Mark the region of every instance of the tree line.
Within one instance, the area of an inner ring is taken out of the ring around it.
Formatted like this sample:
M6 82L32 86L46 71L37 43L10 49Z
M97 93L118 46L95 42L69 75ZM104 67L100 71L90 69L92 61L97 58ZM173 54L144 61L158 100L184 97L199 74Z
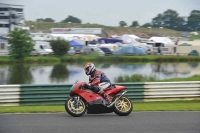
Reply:
M131 25L129 27L135 27L139 26L144 27L153 27L157 28L161 27L166 28L183 31L196 31L200 30L200 10L195 10L191 11L190 15L186 17L187 16L181 17L183 16L179 16L178 12L174 10L169 9L161 13L160 13L151 20L151 22L147 23L143 24L145 25L140 25L138 21L133 21ZM82 20L73 16L71 16L69 15L68 17L61 21L59 22L64 23L82 23ZM43 19L42 18L35 20L38 22L54 22L56 21L51 18L47 18ZM124 21L120 21L119 24L119 26L123 27L127 26L128 27L128 24Z
M82 23L81 19L74 17L70 15L68 17L61 21L59 22L64 23L70 23L68 22L75 23ZM55 20L51 18L47 18L43 19L44 18L40 18L35 21L40 22L55 22Z
M200 10L195 10L191 11L190 16L186 17L182 17L174 10L169 9L162 13L158 14L156 17L152 18L152 21L143 25L140 26L142 27L152 27L157 28L161 27L166 28L183 31L196 31L200 30ZM130 27L136 27L141 25L139 25L138 21L133 21ZM125 21L121 21L120 20L119 25L123 27L126 26L127 26L127 23Z

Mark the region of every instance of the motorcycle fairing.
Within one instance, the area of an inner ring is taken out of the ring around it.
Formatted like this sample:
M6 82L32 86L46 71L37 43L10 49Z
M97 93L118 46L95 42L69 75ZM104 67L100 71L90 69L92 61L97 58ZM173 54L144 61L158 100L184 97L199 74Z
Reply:
M98 94L89 90L85 90L79 89L81 85L85 83L86 82L77 82L76 87L74 91L70 93L70 96L78 95L80 96L88 103L95 101L99 99L103 99L102 96L101 96ZM115 85L115 88L109 89L110 90L106 91L106 95L107 94L111 96L114 96L126 88L123 86Z

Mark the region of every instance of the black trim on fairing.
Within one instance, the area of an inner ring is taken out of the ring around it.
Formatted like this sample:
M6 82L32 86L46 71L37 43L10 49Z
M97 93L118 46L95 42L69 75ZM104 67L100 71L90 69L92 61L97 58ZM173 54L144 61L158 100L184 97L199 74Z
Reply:
M108 113L112 113L114 110L114 108L108 108L102 104L95 104L93 105L89 105L87 110L87 114L95 114Z
M100 99L96 100L92 102L88 103L87 113L90 114L95 114L106 113L110 113L114 111L114 108L109 108L104 105L104 99Z
M98 99L94 101L88 103L88 105L91 105L89 106L96 104L103 104L104 102L104 100L102 99Z

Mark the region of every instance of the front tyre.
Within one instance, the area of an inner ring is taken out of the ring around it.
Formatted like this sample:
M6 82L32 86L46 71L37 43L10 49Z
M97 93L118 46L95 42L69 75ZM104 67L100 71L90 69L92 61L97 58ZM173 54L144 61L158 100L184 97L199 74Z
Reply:
M65 103L65 108L68 113L72 116L77 117L79 117L85 114L86 110L86 106L84 101L81 99L80 98L78 103L75 103L75 101L73 97L71 97L67 99Z
M126 116L130 114L132 112L133 106L131 102L127 97L123 96L121 98L117 100L114 106L115 109L114 110L115 113L120 116ZM116 98L118 98L117 96Z

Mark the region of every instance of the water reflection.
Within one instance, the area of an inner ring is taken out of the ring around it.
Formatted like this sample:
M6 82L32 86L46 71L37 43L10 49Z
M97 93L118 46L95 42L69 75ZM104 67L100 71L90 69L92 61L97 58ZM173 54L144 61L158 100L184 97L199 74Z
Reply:
M71 84L78 80L84 81L88 81L88 76L86 76L84 71L83 69L85 64L73 64L67 63L69 64L43 65L26 65L20 64L14 65L0 66L0 84ZM189 77L195 75L200 75L200 63L152 63L122 64L114 64L108 63L104 64L100 63L95 63L96 68L104 72L111 81L113 83L115 78L121 75L130 75L137 74L156 77L156 79L168 79L178 77Z
M55 82L58 83L63 82L69 79L69 72L65 64L56 64L55 66L54 64L52 71L50 75L51 82Z
M146 65L147 64L117 64L117 66L123 70L128 71L135 71L139 69L143 69Z
M29 65L19 64L14 64L16 65L11 65L9 68L9 72L8 77L7 84L32 84L33 82L33 77L30 71L30 67Z
M195 62L193 62L189 64L192 68L194 68L198 67L199 63Z
M105 68L110 68L111 64L103 64L102 63L101 68L107 69Z
M7 66L1 66L0 69L0 85L5 84L7 84L8 75L9 69L9 67Z

